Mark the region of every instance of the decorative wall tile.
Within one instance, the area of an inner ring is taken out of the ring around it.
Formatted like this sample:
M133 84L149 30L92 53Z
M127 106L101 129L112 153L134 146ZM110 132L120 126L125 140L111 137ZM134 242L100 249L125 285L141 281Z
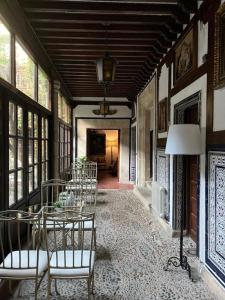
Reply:
M163 149L158 149L157 152L157 182L166 189L167 193L167 200L165 204L165 211L166 219L169 220L169 156L165 154L165 150Z
M130 166L130 180L134 182L136 181L136 151L136 125L135 127L131 127L131 149Z
M206 261L208 265L212 268L223 281L225 281L225 152L215 151L208 151L208 192L207 215L207 232L206 239L207 243L206 248Z

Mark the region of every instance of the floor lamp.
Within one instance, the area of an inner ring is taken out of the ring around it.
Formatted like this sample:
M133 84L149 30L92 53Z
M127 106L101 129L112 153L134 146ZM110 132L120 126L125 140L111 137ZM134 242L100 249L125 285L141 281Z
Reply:
M171 125L169 128L165 153L172 155L199 155L202 153L201 142L201 135L199 125L189 124L177 124L175 125ZM191 269L186 256L183 253L183 242L184 222L185 196L184 192L183 195L181 204L180 227L180 242L179 257L173 256L169 258L166 265L164 269L167 270L170 265L172 265L175 267L180 267L183 269L188 271L190 278L191 276Z

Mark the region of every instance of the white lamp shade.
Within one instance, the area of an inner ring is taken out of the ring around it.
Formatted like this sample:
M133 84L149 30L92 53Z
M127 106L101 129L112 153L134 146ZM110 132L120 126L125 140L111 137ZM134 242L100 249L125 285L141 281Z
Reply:
M178 155L198 155L202 153L201 142L201 135L199 125L191 124L178 124L174 125L171 125L169 128L165 153L167 154Z

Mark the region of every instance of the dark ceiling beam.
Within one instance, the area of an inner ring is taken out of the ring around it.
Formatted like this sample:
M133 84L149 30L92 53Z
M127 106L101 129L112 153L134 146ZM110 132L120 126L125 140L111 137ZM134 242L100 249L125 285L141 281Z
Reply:
M141 32L143 33L138 33L132 32L134 33L130 33L124 32L126 33L116 32L112 33L98 32L75 32L55 31L44 31L36 30L37 33L40 38L48 37L52 38L56 37L57 38L64 38L68 35L69 38L74 40L79 39L88 39L86 38L105 40L103 41L109 40L118 39L142 39L153 40L153 41L157 40L160 35L159 33L149 33Z
M164 39L168 41L176 39L176 33L169 30L165 24L149 24L151 25L143 24L111 24L107 27L107 31L110 36L111 33L132 34L139 34L137 33L145 34L160 34ZM102 24L96 23L91 24L89 23L84 25L79 23L57 23L56 19L54 23L44 22L31 22L32 25L37 32L59 32L70 33L74 32L83 33L100 33L105 34L105 29Z
M97 3L95 2L102 3L111 3L122 4L126 3L131 4L129 3L138 4L168 4L172 5L177 4L179 0L88 0L89 3ZM56 2L54 1L65 3L63 2L72 1L70 0L32 0L34 1L47 2L45 1L52 2ZM79 2L83 0L72 0ZM18 0L21 2L24 0Z
M88 62L92 62L95 64L97 59L99 58L98 54L97 56L88 56L90 57L81 56L73 57L75 56L64 57L52 56L52 59L56 62ZM119 56L115 57L116 61L117 61L117 65L124 62L134 62L132 61L143 62L148 57L144 56L128 56L124 55L126 56Z
M90 16L100 14L103 16L107 16L111 17L112 15L119 14L125 16L134 16L138 15L147 16L172 16L176 22L181 23L188 23L188 17L187 13L176 5L156 4L148 3L150 4L138 4L120 3L120 5L113 3L103 3L84 1L73 1L65 2L61 3L56 1L44 1L46 2L38 1L30 1L19 0L25 9L26 12L31 13L51 13L64 14L82 15L82 14Z
M52 58L53 57L71 57L72 59L77 57L78 56L82 56L89 57L93 56L100 57L104 56L105 52L105 50L104 48L101 52L97 49L92 49L92 51L86 50L82 50L74 51L71 49L64 50L58 49L54 50L50 50L48 51ZM140 56L145 57L147 57L152 54L151 53L150 51L137 51L136 49L133 51L128 52L124 50L111 50L109 51L112 56L115 56L115 58L119 56L125 56L129 57L136 56L136 57Z
M70 42L75 41L79 41L84 40L89 38L102 41L106 44L106 40L110 41L119 40L123 39L125 41L137 39L135 40L141 40L152 41L156 43L158 42L160 46L164 47L168 47L172 44L171 43L172 40L165 39L160 33L144 33L146 32L138 33L122 33L118 32L114 33L109 33L108 32L107 37L105 33L88 32L57 32L41 31L41 32L37 30L38 36L43 39L48 38L52 39L56 38L60 40L65 41L65 37L67 36L70 38Z
M102 22L100 23L121 24L133 24L138 23L145 24L143 23L151 24L149 23L158 24L166 24L167 28L172 31L176 31L178 32L182 30L182 24L187 22L187 18L181 18L179 25L175 19L173 14L165 16L161 14L157 15L128 15L124 16L123 14L119 13L115 13L109 16L110 15L99 14L101 13L91 15L87 14L65 13L57 13L35 12L26 12L27 15L31 22L54 22L56 19L58 23L59 22L78 23L82 22L93 23L97 23Z
M82 46L82 47L91 45L92 47L95 46L101 45L101 47L105 50L108 48L110 51L111 46L115 46L120 47L128 45L132 45L137 47L140 46L146 47L147 46L151 49L150 47L156 44L152 40L147 38L147 37L144 39L140 37L141 38L130 38L124 39L119 37L114 39L110 39L106 47L106 41L104 38L102 39L89 38L87 39L80 38L74 39L65 36L61 38L53 37L48 37L41 38L41 40L44 44L49 45L59 45L63 46L67 45L67 48L70 47L72 48L76 46Z
M72 43L67 44L63 43L59 43L55 42L55 43L46 41L45 44L45 48L49 51L53 50L68 51L74 51L72 52L81 51L97 51L101 50L101 51L105 52L106 48L105 47L103 48L101 44L93 44L95 45L86 44L80 45ZM118 45L113 45L109 44L108 47L110 51L114 51L121 52L125 51L127 52L131 52L135 51L144 52L148 51L149 53L151 50L150 45L144 45L138 44L132 45L132 49L129 45L124 44Z

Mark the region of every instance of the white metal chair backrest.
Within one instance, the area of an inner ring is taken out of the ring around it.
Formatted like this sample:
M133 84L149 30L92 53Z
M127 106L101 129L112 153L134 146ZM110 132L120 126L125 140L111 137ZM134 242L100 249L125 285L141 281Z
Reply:
M80 206L82 201L82 197L80 190L75 188L74 186L74 182L69 182L57 179L52 179L42 183L41 188L41 206L52 206L56 205L56 201L61 206Z
M97 181L97 164L96 162L88 161L85 166L85 171L87 175L87 176L89 179L93 179Z
M14 269L19 271L24 270L33 270L33 274L37 274L36 269L37 271L38 261L34 263L35 262L31 259L34 249L37 253L36 259L40 258L38 254L40 247L40 213L34 213L26 212L19 210L9 210L0 212L0 253L1 259L0 270L0 274L2 274L2 269ZM34 241L32 238L32 230L34 224L35 226L35 231L36 235ZM24 272L25 276L29 277L29 272ZM13 273L7 277L13 277ZM26 253L26 257L24 257L24 253ZM4 277L0 275L0 279ZM26 245L26 248L23 247Z
M44 225L45 231L46 248L48 252L48 256L49 262L50 267L56 269L68 269L79 270L78 277L82 273L82 269L87 268L91 273L91 266L93 266L94 233L94 227L95 217L94 213L84 213L69 209L62 212L56 213L44 213ZM51 231L52 237L51 241L49 240L47 227L45 224L48 224L49 222L53 225ZM85 230L85 223L89 221L92 226L89 231ZM70 235L68 235L68 229L70 229ZM77 230L79 230L79 235L76 234ZM66 272L64 277L68 276ZM59 223L60 225L60 231L59 228Z

